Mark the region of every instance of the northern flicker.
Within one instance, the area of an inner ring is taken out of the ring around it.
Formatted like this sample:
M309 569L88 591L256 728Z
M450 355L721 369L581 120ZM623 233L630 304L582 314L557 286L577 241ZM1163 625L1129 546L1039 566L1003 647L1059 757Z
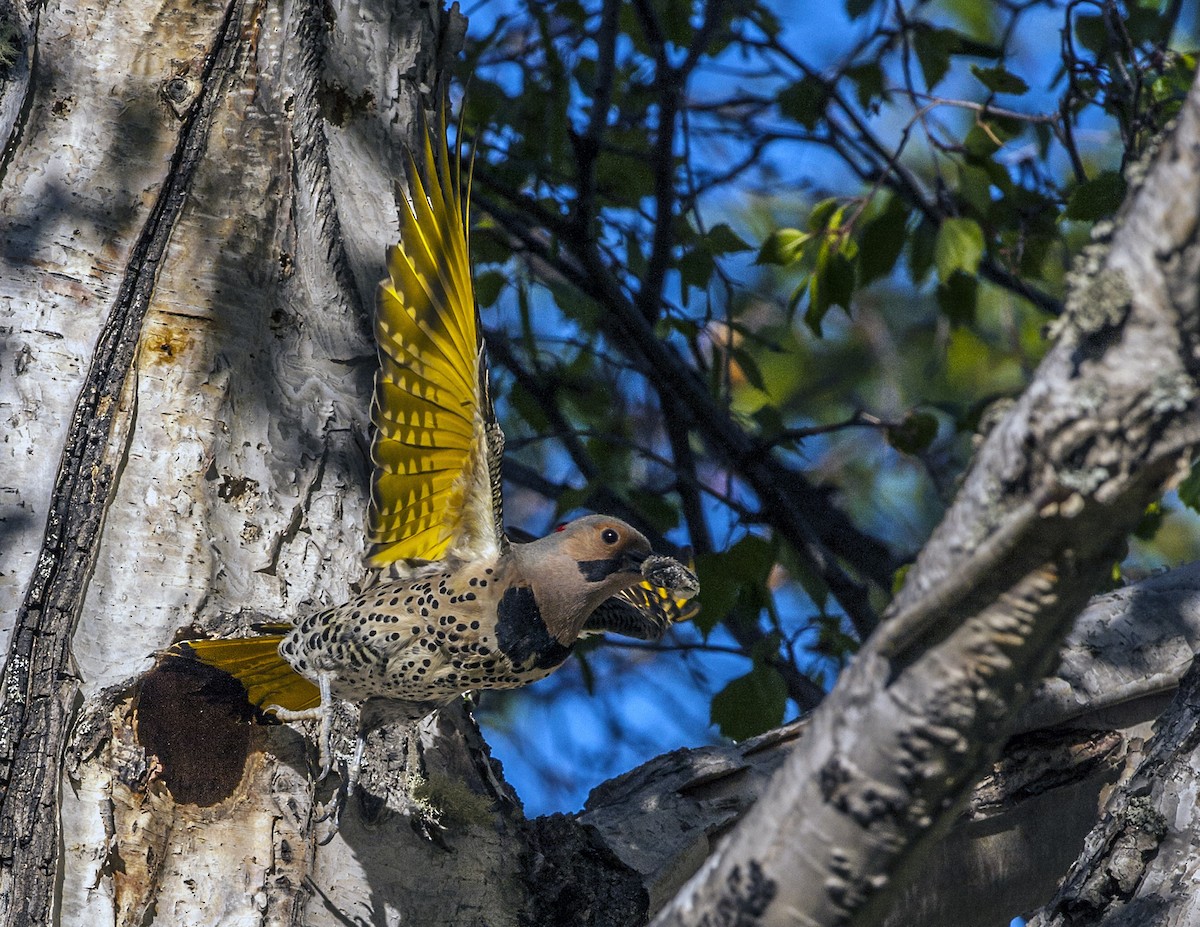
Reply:
M493 413L483 341L472 285L466 201L461 193L460 158L449 158L444 121L425 134L419 158L406 158L413 196L403 203L399 244L387 250L388 277L379 285L375 326L380 365L375 381L368 563L382 578L346 603L312 614L295 625L274 625L252 638L188 641L175 650L239 678L253 703L285 720L321 718L322 775L329 770L329 708L333 697L361 703L364 716L419 718L471 690L513 688L541 679L560 666L583 635L608 631L647 640L659 639L672 623L689 618L698 586L694 573L673 558L654 555L645 536L618 518L596 515L576 519L546 537L526 543L512 542L503 530L500 469L504 438Z

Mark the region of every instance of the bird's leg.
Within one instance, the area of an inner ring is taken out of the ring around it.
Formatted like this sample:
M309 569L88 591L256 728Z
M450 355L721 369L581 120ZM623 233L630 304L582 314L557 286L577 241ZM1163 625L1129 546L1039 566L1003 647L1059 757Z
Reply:
M332 723L333 719L331 697L330 675L323 671L318 678L320 692L322 713L320 722L318 746L321 769L317 782L323 781L329 774L332 762Z
M369 704L364 704L360 711L353 753L348 762L340 765L341 782L324 811L317 820L321 822L332 821L332 829L328 837L322 844L326 843L339 828L341 814L350 798L358 793L368 732L379 720Z
M320 693L320 705L315 708L300 710L287 709L275 704L265 706L263 710L273 713L280 721L289 722L319 720L318 747L321 771L315 782L321 782L327 777L331 769L332 757L331 741L332 737L332 699L329 673L323 672L318 675L318 682Z
M341 813L347 802L358 790L366 741L365 733L360 725L356 738L355 749L348 763L342 767L341 782L330 801L330 805L318 820L331 820L334 831L338 828Z
M317 842L322 846L328 844L340 829L340 817L350 797L356 793L358 789L366 738L360 733L357 739L354 752L348 763L341 765L340 783L319 816L314 819L316 823L330 822L327 834Z

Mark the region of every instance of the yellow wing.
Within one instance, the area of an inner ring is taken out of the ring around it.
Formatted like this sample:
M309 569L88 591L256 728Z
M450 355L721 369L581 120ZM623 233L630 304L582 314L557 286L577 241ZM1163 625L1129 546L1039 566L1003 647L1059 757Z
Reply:
M461 156L455 159L452 173L442 114L435 141L430 130L424 133L420 167L410 153L407 168L413 197L402 204L400 243L387 251L388 277L379 284L375 330L380 359L372 412L374 469L369 520L369 565L377 569L402 560L438 560L450 554L467 558L486 556L503 542L499 506L499 461L503 442L488 396L487 368L471 277L466 203L460 193Z

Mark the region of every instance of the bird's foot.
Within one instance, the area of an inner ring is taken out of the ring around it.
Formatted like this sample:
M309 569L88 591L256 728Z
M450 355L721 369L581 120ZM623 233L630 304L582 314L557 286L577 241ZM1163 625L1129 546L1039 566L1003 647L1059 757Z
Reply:
M318 680L321 701L318 707L300 710L287 709L276 704L265 706L263 710L272 713L280 720L286 722L310 721L315 720L319 721L318 745L318 759L320 766L320 772L315 781L319 783L326 779L332 767L332 750L331 746L333 714L332 697L330 687L330 673L319 673Z
M315 825L321 828L322 832L318 835L317 842L318 846L327 846L340 831L342 814L351 794L352 786L344 776L338 785L324 805L319 806L319 812L313 819Z
M351 797L357 794L362 794L359 783L366 738L360 732L357 738L354 754L347 762L339 763L339 784L315 821L329 824L329 833L319 841L320 845L326 845L337 832L340 826L341 815Z

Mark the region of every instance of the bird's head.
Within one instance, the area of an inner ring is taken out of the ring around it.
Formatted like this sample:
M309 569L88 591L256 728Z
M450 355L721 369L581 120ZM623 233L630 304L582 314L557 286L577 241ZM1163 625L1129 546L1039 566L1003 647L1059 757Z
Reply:
M603 584L609 589L616 583L623 588L641 581L643 564L652 553L651 544L640 532L621 520L607 516L591 515L576 519L562 526L550 537L576 563L579 574L586 584Z
M607 516L591 515L572 520L545 537L528 543L515 545L514 554L524 579L532 585L544 620L558 639L573 642L588 615L609 597L643 581L643 565L652 554L651 544L640 532L621 520Z

